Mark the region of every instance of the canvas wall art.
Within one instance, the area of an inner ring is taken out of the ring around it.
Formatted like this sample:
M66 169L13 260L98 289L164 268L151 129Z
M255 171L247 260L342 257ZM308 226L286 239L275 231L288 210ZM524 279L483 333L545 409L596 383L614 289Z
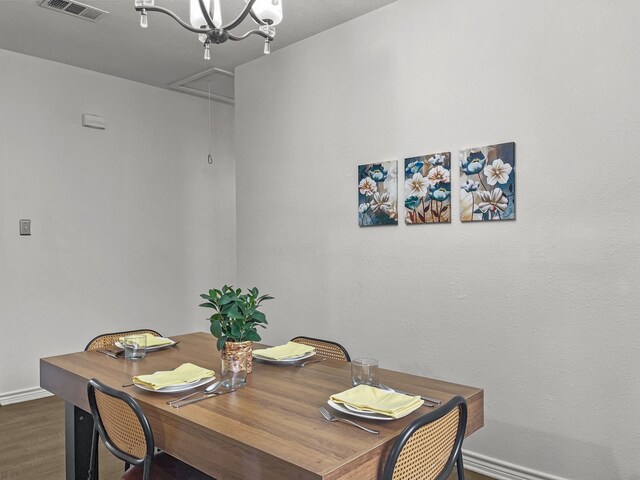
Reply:
M480 221L515 220L515 142L501 144L464 150L460 151L460 216L462 221Z
M397 193L397 160L358 166L358 218L360 226L398 225Z
M409 158L404 161L405 173L405 224L451 223L451 202L450 175L451 155L450 151L428 155Z

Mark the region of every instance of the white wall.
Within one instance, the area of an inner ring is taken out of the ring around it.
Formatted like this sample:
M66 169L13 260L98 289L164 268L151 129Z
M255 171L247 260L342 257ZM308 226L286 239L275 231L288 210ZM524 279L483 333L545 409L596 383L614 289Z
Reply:
M640 224L637 219L640 86L640 3L635 0L449 0L400 0L394 4L236 69L236 141L238 232L238 284L255 285L277 297L269 306L270 326L264 339L277 343L298 334L332 338L346 345L353 356L378 356L382 366L486 388L485 427L466 441L466 450L533 470L538 479L550 474L577 480L640 479L639 348ZM517 183L517 218L516 222L460 224L454 187L452 224L366 228L357 227L357 165L449 150L456 159L460 148L516 141Z
M146 326L168 335L208 329L205 313L198 306L200 292L235 278L235 168L232 150L233 107L213 103L213 133L216 165L208 166L208 105L204 100L68 66L0 50L0 340L0 394L36 387L39 383L38 358L83 349L87 341L99 333ZM107 131L81 128L81 113L97 113L107 117ZM32 219L32 237L18 236L18 219Z

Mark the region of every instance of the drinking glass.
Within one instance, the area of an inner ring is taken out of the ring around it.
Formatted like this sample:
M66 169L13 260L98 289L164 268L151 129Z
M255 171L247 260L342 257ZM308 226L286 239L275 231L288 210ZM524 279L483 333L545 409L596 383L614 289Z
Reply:
M124 337L123 344L125 359L135 360L139 360L143 359L146 355L146 340L147 340L145 335L131 335Z
M376 359L366 358L362 358L358 359L354 359L351 363L352 383L353 387L362 384L369 385L374 387L378 387L378 362Z
M247 375L247 355L240 355L235 357L231 365L227 368L226 372L222 372L223 377L222 384L225 388L229 388L236 389L245 386Z

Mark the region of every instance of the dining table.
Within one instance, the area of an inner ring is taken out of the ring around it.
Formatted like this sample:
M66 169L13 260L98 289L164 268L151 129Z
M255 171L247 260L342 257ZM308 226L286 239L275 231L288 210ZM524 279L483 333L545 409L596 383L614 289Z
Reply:
M220 372L220 354L216 349L215 339L210 333L198 332L171 337L178 345L149 352L143 360L129 360L119 356L115 358L91 350L49 357L40 359L40 386L65 400L66 480L86 480L93 424L87 396L87 382L94 377L112 387L126 391L138 402L150 422L157 447L219 480L269 480L273 479L304 480L333 480L346 479L373 480L379 478L390 450L399 435L408 424L437 407L423 407L402 418L384 421L349 416L331 409L327 404L330 396L351 387L351 370L348 362L329 359L299 368L293 365L253 361L253 371L247 377L246 385L234 392L176 408L166 403L191 392L165 393L144 390L132 384L132 377L175 368L187 362ZM444 404L456 395L464 397L469 407L465 436L473 434L484 425L484 389L387 369L379 368L379 382L397 389L440 400ZM345 423L327 421L318 410L323 406L337 416L351 419L380 433L375 436ZM255 344L253 348L262 348L266 345Z

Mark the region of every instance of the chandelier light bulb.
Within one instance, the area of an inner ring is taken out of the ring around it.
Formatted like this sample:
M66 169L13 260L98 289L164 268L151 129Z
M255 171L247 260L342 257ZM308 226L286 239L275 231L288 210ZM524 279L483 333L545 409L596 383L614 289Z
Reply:
M209 41L208 43L207 41L204 46L204 59L207 60L211 60L210 45Z
M222 22L221 9L220 0L213 0L213 4L212 19L214 24L216 28L220 28L222 26Z
M148 28L148 19L146 10L143 9L141 13L140 24L141 28Z
M256 0L252 7L252 11L258 18L265 22L269 22L271 25L276 26L283 20L282 0ZM247 0L244 1L247 3Z
M200 28L206 27L207 23L203 14L198 0L190 0L190 22L193 27ZM204 3L206 8L208 12L211 12L211 0L205 0Z

